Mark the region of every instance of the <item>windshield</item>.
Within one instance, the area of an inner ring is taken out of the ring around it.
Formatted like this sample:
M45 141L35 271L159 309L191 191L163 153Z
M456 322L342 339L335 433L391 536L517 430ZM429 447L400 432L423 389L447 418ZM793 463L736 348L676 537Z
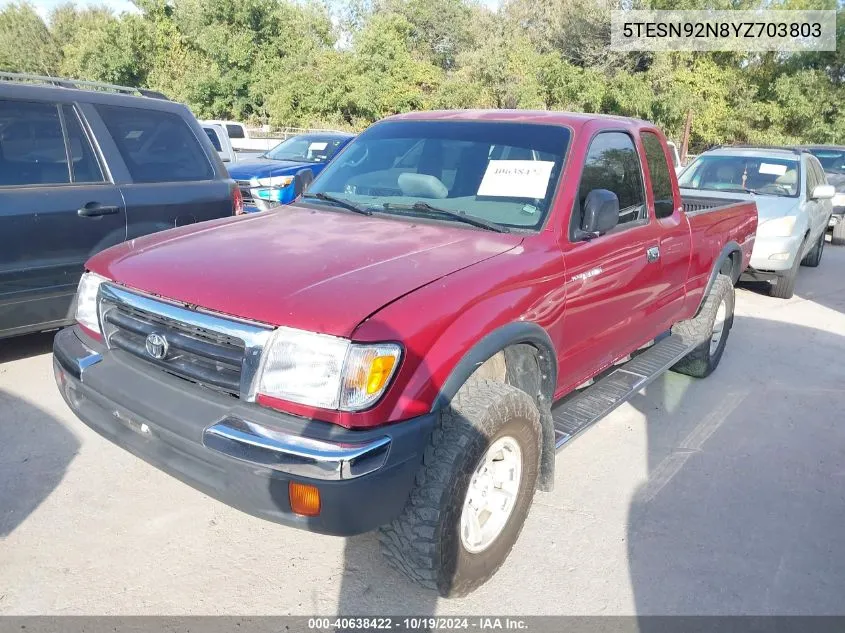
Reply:
M455 220L437 209L464 214L484 221L515 228L538 228L548 212L570 139L570 131L563 127L520 123L435 121L391 121L375 125L356 138L318 177L308 189L309 194L327 194L379 212L412 215L445 221ZM417 203L426 202L429 209Z
M686 169L678 181L681 188L707 190L742 192L747 191L764 195L792 197L798 195L800 179L799 159L788 157L764 157L729 155L712 155L698 157L695 162Z
M818 159L826 173L845 174L845 150L825 149L813 149L809 151Z
M292 137L282 142L266 153L266 157L275 160L317 163L327 161L347 139L342 137L330 137L310 135Z

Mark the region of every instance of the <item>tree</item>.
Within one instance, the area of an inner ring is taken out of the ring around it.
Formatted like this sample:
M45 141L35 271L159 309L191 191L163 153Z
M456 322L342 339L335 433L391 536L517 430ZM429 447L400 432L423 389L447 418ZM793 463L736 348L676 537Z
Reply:
M32 73L46 75L55 75L59 69L60 54L49 30L31 4L23 2L10 4L0 10L0 69L13 72Z

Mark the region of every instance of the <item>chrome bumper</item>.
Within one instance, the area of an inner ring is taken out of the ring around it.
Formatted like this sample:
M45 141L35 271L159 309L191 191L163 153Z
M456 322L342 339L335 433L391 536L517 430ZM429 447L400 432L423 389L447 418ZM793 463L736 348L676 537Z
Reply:
M382 467L386 461L391 441L387 436L365 443L336 443L289 434L234 417L229 417L205 429L202 442L206 448L222 453L238 460L265 467L292 475L327 480L348 480L368 474Z
M348 480L372 473L385 465L391 445L391 438L387 435L364 442L337 442L312 438L263 425L237 416L228 415L204 429L201 442L205 449L243 462L295 476L324 480ZM84 371L103 360L103 356L80 339L71 327L57 334L54 346L54 358L67 375L82 383L82 388L59 381L69 395L76 397L79 389L85 392ZM114 406L112 414L117 420L141 420L131 428L145 428L145 434L154 433L157 427L167 427L167 420L146 419L137 411L120 411ZM103 393L106 398L112 399L117 394ZM302 420L303 426L307 428L309 420ZM265 418L268 412L262 409L261 413Z

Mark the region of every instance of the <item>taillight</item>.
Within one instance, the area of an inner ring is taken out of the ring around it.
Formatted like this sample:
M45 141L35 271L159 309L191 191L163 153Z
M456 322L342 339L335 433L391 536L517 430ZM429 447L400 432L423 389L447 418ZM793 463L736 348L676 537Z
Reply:
M235 216L244 214L244 209L243 196L241 191L239 187L235 184L233 191L233 213Z

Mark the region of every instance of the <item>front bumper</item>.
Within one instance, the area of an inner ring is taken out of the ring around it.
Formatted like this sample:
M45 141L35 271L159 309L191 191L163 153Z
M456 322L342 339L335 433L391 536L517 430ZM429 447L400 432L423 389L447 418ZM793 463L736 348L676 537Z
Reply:
M772 271L777 272L790 270L799 254L802 240L802 235L795 235L787 237L762 237L758 235L755 240L750 262L751 267L759 271Z
M370 531L398 516L408 498L434 423L434 414L366 431L351 431L332 424L290 416L205 389L158 370L118 350L108 350L72 327L57 333L54 343L54 367L58 386L66 402L82 421L112 442L206 494L243 511L268 520L316 532L346 536ZM321 508L318 516L308 517L295 514L290 507L288 487L291 481L314 485L320 490Z

